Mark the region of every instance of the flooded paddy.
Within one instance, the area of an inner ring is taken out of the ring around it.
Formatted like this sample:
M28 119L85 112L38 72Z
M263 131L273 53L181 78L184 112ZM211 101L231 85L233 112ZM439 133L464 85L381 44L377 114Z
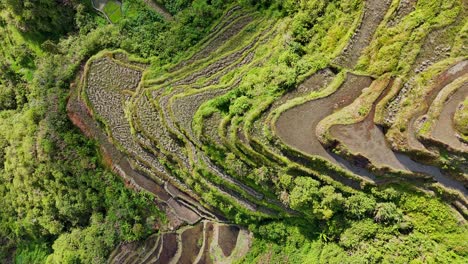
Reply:
M318 155L342 167L350 170L359 175L366 177L370 177L370 173L360 168L353 166L343 159L327 151L321 144L316 136L315 129L317 125L322 119L331 114L336 110L349 104L361 94L362 90L370 85L372 81L371 77L348 74L345 82L336 92L324 98L310 101L290 109L281 114L276 123L276 128L277 134L284 143L310 155Z
M460 140L456 135L457 133L454 127L453 120L454 115L457 107L468 95L468 83L466 83L461 87L452 95L450 97L445 104L436 122L432 132L432 137L437 140L442 142L454 148L459 149L464 151L468 151L468 145Z

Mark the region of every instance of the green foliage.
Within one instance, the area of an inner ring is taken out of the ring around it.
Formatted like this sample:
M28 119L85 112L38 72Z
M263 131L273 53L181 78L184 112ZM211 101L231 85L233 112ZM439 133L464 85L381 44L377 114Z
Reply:
M16 109L17 105L15 93L14 89L12 87L8 87L0 86L0 110L7 110Z
M173 15L174 15L183 10L189 7L192 1L190 0L157 0L155 1L161 4Z
M286 219L279 222L265 223L252 229L257 235L252 249L243 261L250 263L259 263L267 257L277 263L425 263L429 262L446 263L462 263L467 256L466 230L466 226L458 224L456 219L446 204L438 199L403 188L399 186L395 186L388 191L375 189L373 193L386 193L380 197L389 198L388 193L396 192L403 195L395 203L385 202L380 198L360 194L351 196L356 201L375 204L376 200L381 202L377 204L375 215L378 219L373 219L368 210L361 220L355 220L355 208L345 203L346 208L350 208L353 218L348 218L340 223L342 229L335 238L331 232L330 226L334 218L322 224L315 221L294 222L290 219ZM385 221L385 224L375 220Z
M122 22L122 31L128 36L122 44L123 48L142 57L158 56L158 66L177 61L180 57L182 52L187 50L194 45L208 32L209 26L221 16L222 12L229 1L216 1L196 0L188 7L176 13L175 22L168 22L163 20L160 15L151 10L145 9L139 10L138 15L127 19Z
M251 107L250 101L248 97L244 96L242 96L235 99L235 101L230 105L229 109L229 113L235 115L239 115L243 113Z
M112 0L109 0L104 7L104 10L103 10L112 23L118 23L123 17L122 11L121 8L121 4L116 1Z
M347 249L355 247L358 247L361 242L371 239L375 236L378 231L379 226L370 219L368 219L358 222L353 222L350 227L343 232L340 236L339 244Z
M347 212L348 212L354 217L358 219L361 219L367 216L374 211L375 205L376 207L376 202L374 198L371 196L366 195L362 193L358 193L347 198L344 204Z
M70 30L73 26L74 11L73 6L73 1L66 2L66 1L58 3L54 0L44 0L40 1L26 0L2 0L2 3L5 7L12 15L19 29L23 31L28 31L51 34L57 36Z
M410 14L406 16L394 27L387 27L381 24L376 33L375 40L366 49L364 56L362 56L356 68L373 74L380 75L387 72L403 73L404 74L408 73L411 65L415 60L424 40L428 33L435 29L452 23L460 13L462 8L460 1L454 0L441 2L429 0L418 1L414 10Z
M61 234L52 246L54 253L48 256L46 263L105 263L107 256L102 252L108 252L113 249L115 242L115 235L113 232L113 226L105 223L101 214L94 214L91 218L91 222L90 226L83 229L74 229L69 233Z
M402 213L397 207L395 204L390 202L391 203L378 203L376 206L375 216L374 217L375 221L389 224L390 223L400 222L402 219Z
M295 185L291 192L289 201L291 208L296 209L304 209L312 207L312 203L315 199L314 198L318 196L318 188L320 184L319 182L308 177L297 177L294 181Z
M3 45L1 51L6 56L0 56L0 111L0 122L0 192L2 196L0 218L0 256L15 257L18 263L43 262L49 253L54 252L49 258L49 262L64 263L77 260L83 263L102 263L116 244L121 241L134 241L145 237L153 231L154 224L162 218L150 195L128 190L118 177L104 170L98 158L98 150L94 143L84 138L71 124L66 115L65 108L69 85L73 79L81 62L92 54L106 47L117 47L121 37L116 26L102 26L96 29L95 15L90 15L87 5L79 5L76 19L81 35L75 35L56 41L44 41L37 52L34 42L29 39L16 36L17 32L8 24L0 27L1 40L14 45ZM55 6L50 12L58 11L62 6ZM16 245L20 245L16 252L12 251ZM39 246L30 241L41 241ZM33 23L29 26L38 29Z
M27 244L20 244L15 255L15 263L20 264L37 264L44 263L47 257L51 253L50 249L46 243L41 242L33 243Z
M258 230L258 234L264 238L271 241L275 241L277 243L284 243L288 235L288 231L289 231L285 223L281 222L273 222L268 224L260 226Z
M335 264L342 263L347 257L347 255L345 251L338 245L334 243L328 243L330 244L325 244L320 255L319 262L320 263L337 263Z

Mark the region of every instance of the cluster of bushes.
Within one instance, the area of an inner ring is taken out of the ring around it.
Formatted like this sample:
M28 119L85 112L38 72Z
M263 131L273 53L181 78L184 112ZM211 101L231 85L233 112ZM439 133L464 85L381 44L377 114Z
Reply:
M463 263L467 250L467 242L458 243L467 232L466 227L458 225L458 220L444 202L423 193L416 192L410 188L397 185L392 188L380 189L374 189L371 194L355 194L343 200L338 214L327 221L315 221L294 219L266 222L250 227L257 235L252 249L243 261L250 263L257 262L268 256L270 261L278 263L407 263L413 261L417 263L433 262L446 263ZM302 189L301 193L306 195L300 198L300 203L312 196L319 197L324 192L312 187L316 192L308 195L306 189ZM337 201L337 199L326 199L326 201Z

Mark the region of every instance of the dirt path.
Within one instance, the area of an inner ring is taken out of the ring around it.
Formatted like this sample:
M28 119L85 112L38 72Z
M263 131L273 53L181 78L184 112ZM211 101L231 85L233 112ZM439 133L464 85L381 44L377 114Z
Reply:
M337 109L341 108L349 104L360 95L362 90L370 85L372 81L370 77L348 74L346 81L336 92L327 97L311 101L290 109L281 114L276 123L276 128L277 134L284 143L311 155L318 155L342 167L351 171L356 174L366 178L374 178L371 174L364 169L352 165L348 162L340 157L329 152L323 147L317 138L315 133L315 129L319 121L332 113Z
M365 5L364 15L360 25L357 29L350 41L348 45L343 51L343 52L335 61L337 64L350 69L353 69L365 47L367 47L371 41L375 31L385 16L386 12L390 5L391 1L387 0L366 0Z
M108 1L109 0L91 0L91 2L94 8L102 12L103 12L104 8Z

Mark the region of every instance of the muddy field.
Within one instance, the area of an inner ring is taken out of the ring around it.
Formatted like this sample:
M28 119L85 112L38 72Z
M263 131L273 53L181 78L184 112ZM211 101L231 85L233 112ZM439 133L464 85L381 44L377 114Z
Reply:
M468 96L468 83L466 83L461 87L449 98L441 112L439 117L436 122L433 130L432 135L435 139L445 143L456 149L460 149L464 151L468 151L468 145L459 140L460 139L456 136L457 132L454 128L453 119L456 109L460 103Z
M362 175L365 171L356 168L342 159L336 158L325 149L318 140L316 136L315 129L318 123L324 118L332 113L336 110L349 104L361 94L362 90L370 85L372 81L370 77L348 74L344 83L336 92L324 98L313 100L296 107L292 108L281 114L276 123L276 128L278 135L285 143L306 153L313 155L318 155L327 159L345 168L352 168L353 172ZM366 174L362 176L369 177Z
M229 226L223 225L219 227L218 239L218 243L226 257L230 256L237 243L237 239L240 231L238 227L234 226Z

